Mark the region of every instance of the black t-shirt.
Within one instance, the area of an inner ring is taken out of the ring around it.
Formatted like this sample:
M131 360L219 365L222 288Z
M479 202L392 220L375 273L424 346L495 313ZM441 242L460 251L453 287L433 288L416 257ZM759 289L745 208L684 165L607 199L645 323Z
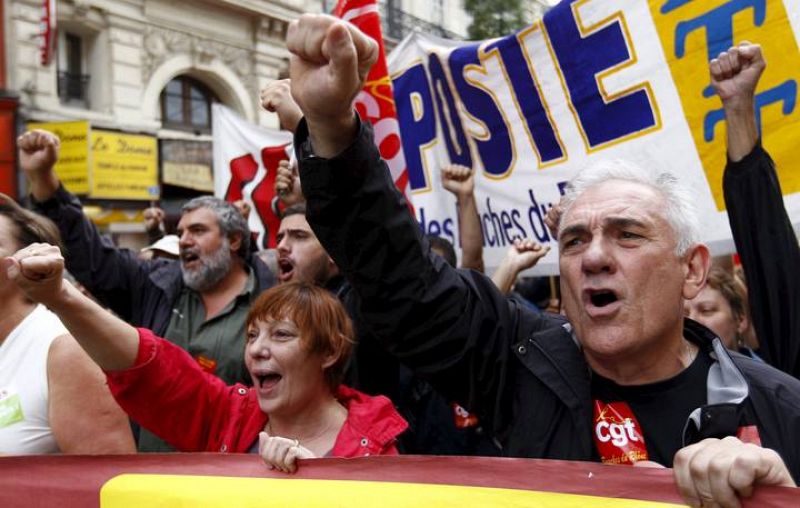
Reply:
M607 403L623 401L627 403L638 421L643 435L649 460L657 462L667 467L672 467L674 454L682 447L683 431L690 413L695 409L706 404L707 394L706 383L709 369L713 362L708 353L701 350L690 366L672 378L651 384L632 386L621 386L595 373L592 377L592 398Z

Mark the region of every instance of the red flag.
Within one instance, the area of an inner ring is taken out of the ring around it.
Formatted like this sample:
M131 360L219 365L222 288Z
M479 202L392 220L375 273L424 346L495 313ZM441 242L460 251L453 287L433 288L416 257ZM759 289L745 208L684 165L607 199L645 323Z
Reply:
M387 162L393 179L400 192L404 194L411 208L408 181L408 173L402 147L391 82L386 61L379 14L376 0L340 0L333 11L334 15L350 22L376 41L379 46L378 59L369 72L364 88L356 98L356 107L362 119L370 121L374 125L375 141L383 159Z

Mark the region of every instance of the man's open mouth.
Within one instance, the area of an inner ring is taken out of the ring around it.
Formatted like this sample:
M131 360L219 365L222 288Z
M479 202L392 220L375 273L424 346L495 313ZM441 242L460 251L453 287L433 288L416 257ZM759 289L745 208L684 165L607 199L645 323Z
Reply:
M200 258L198 254L193 252L185 252L181 254L181 259L184 264L187 264L196 261L198 261Z
M284 281L289 280L292 275L294 267L291 261L287 258L279 258L278 260L279 278Z
M583 298L584 310L590 318L604 319L614 317L621 307L622 296L614 290L606 288L592 288L583 291Z
M613 291L609 290L599 290L595 291L589 291L589 298L592 304L596 307L602 308L615 302L619 299Z

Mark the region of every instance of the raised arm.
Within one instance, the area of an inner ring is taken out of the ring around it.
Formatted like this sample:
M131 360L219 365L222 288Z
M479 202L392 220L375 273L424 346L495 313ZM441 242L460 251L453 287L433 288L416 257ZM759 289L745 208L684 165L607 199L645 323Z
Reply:
M474 171L470 168L455 164L449 164L442 167L441 175L443 187L456 196L458 211L458 219L460 243L462 251L461 268L472 269L484 272L483 255L483 236L478 212L474 194Z
M285 207L288 207L305 201L303 194L296 161L280 160L275 181L275 192Z
M722 53L709 64L711 82L722 102L727 126L727 150L729 159L734 162L740 161L754 149L759 137L755 116L755 89L766 65L760 46L745 42Z
M302 117L302 113L291 95L291 84L289 79L284 79L280 80L272 80L267 83L260 93L261 105L267 111L277 114L281 128L294 133Z
M165 218L165 213L163 209L154 206L148 208L143 211L144 226L148 237L148 244L152 244L164 237L163 222Z
M33 244L2 260L8 279L19 286L31 300L44 304L55 313L94 363L106 372L111 390L120 406L136 421L182 451L218 451L220 444L208 436L222 436L219 429L230 424L231 416L229 406L247 395L240 386L228 386L220 379L203 371L187 352L145 330L137 330L80 293L74 286L63 280L64 261L57 247L45 244ZM64 424L55 433L59 442L74 444L87 435L76 428L68 428L64 425L76 425L80 418L70 418L72 408L50 405L56 412L54 416ZM96 397L92 390L80 390L73 378L68 385L56 387L62 397ZM60 364L57 368L78 379L85 379L98 373L76 372ZM118 429L112 419L94 421L95 428ZM71 365L76 368L80 356L74 350L67 355L73 358ZM94 445L107 442L107 436ZM82 450L90 453L89 443ZM56 351L63 360L65 352ZM97 399L89 404L100 404Z
M358 132L358 123L354 113L353 100L362 87L370 68L378 56L378 44L353 26L344 22L337 22L330 16L305 14L297 21L290 23L287 33L286 45L292 55L290 62L291 88L292 95L303 113L307 124L307 130L313 152L317 157L330 158L339 154L356 139Z
M760 145L755 116L755 90L766 63L758 45L743 43L722 54L709 65L712 83L721 99L726 118L728 160L723 179L724 196L734 240L746 275L751 315L760 344L759 354L772 365L796 377L800 377L800 315L797 311L800 306L800 271L786 268L800 266L800 248L784 205L782 194L773 162Z
M121 320L81 293L71 284L63 279L64 260L58 247L45 244L34 243L3 260L3 267L6 271L8 278L19 286L31 300L45 305L59 317L63 323L97 365L104 370L120 370L132 367L137 357L139 342L139 336L135 328Z
M147 262L138 260L136 253L123 249L118 249L109 239L102 237L95 226L83 213L80 201L62 186L54 171L59 153L59 140L55 135L46 131L34 130L27 132L18 138L20 164L31 186L32 203L35 211L49 218L58 226L66 254L66 266L72 275L103 303L123 318L130 319L132 312L132 300L136 295L136 289L145 279Z
M27 177L30 184L31 194L36 201L42 202L51 199L62 184L53 169L59 157L60 151L60 139L48 131L40 130L32 130L25 133L17 139L17 143L19 151L19 162Z
M511 394L505 387L510 380L509 367L519 310L501 294L489 279L480 274L452 269L431 253L422 240L420 230L401 195L397 192L385 163L381 159L368 126L358 122L350 105L373 58L372 42L350 25L326 16L305 16L291 25L287 42L292 54L293 94L305 113L307 124L302 121L295 138L304 193L307 199L307 217L319 240L358 293L357 325L380 340L396 356L431 381L442 393L481 415L482 421L495 430L508 421ZM320 89L320 84L336 90Z
M531 240L523 240L517 239L509 249L497 269L492 276L492 280L501 292L508 295L511 291L519 273L536 265L540 259L546 255L550 250L549 246L543 246Z

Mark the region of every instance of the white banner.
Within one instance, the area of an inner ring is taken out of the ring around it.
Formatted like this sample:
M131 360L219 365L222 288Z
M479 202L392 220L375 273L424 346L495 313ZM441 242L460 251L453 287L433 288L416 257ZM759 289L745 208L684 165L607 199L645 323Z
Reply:
M449 41L418 32L405 39L388 57L413 202L423 231L459 242L455 198L442 188L439 168L451 162L476 168L476 196L483 230L485 263L490 274L517 236L529 238L554 247L531 273L557 274L557 246L542 223L546 211L560 199L561 188L581 168L594 160L620 158L673 171L697 192L697 202L703 222L703 235L716 255L734 251L721 191L722 172L725 164L725 133L719 98L709 93L708 61L726 48L745 39L761 43L769 64L757 91L757 107L766 147L776 161L789 215L795 224L800 224L800 174L795 163L800 135L800 108L795 107L800 59L796 32L800 15L797 1L764 0L691 2L687 0L564 0L541 20L515 34L495 40L467 43Z
M220 104L212 104L213 151L214 165L214 187L215 195L231 202L244 198L252 204L252 211L249 218L249 225L252 231L258 233L258 244L261 249L275 247L275 237L280 222L273 205L275 197L274 183L279 161L290 159L292 135L288 132L265 128L247 122L230 109Z

